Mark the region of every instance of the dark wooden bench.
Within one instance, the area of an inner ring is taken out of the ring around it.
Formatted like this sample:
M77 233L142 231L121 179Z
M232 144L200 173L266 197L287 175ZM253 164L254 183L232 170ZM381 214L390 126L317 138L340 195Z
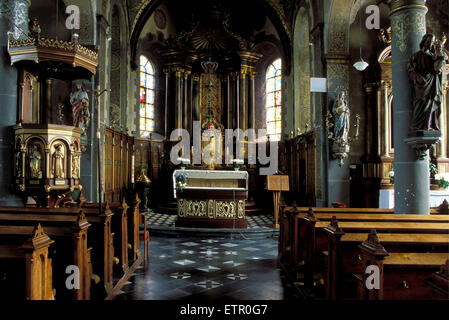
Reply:
M432 274L440 270L442 265L446 263L449 258L449 252L439 253L405 253L401 252L395 253L390 253L386 251L378 238L376 233L372 232L364 242L359 246L361 250L363 269L358 271L361 276L355 276L358 284L358 297L363 300L429 300L432 296L433 287L428 285L428 281ZM367 288L366 282L370 274L365 272L365 266L375 266L379 268L379 289Z
M282 213L279 247L279 261L291 271L292 275L298 273L294 278L304 278L307 272L304 261L316 256L316 251L307 249L316 246L315 235L317 231L319 236L334 215L327 213L321 213L315 214L312 208L308 209L307 213L304 213L304 208L293 208L283 208ZM441 227L441 223L449 223L449 215L443 215L438 216L428 215L396 215L391 213L387 214L380 214L380 209L369 209L367 214L356 213L359 209L352 209L352 213L340 213L336 216L345 222L345 232L356 232L358 227L363 227L367 222L374 223L379 223L378 228L387 227L378 232L388 232L389 227L395 226L390 223L400 222L408 224L412 229L416 228L415 223L420 225L419 230L428 225L431 230L426 230L425 233L446 232L446 230L438 231L431 227ZM348 208L322 208L326 211L334 211ZM403 232L415 232L412 230L408 230L404 229ZM369 228L365 228L365 232L369 232ZM327 240L325 236L324 241L327 246ZM403 229L407 224L402 224ZM322 242L322 237L317 239ZM312 284L308 282L308 287Z
M90 225L89 231L88 244L92 251L91 262L92 275L95 280L94 292L95 297L106 296L113 290L113 234L111 230L112 221L111 220L113 215L112 211L108 209L107 204L101 213L97 210L93 209L65 208L32 208L10 207L0 207L0 214L12 214L14 219L22 218L27 220L27 215L31 215L34 217L37 215L41 216L41 220L45 220L49 223L55 223L60 220L64 220L77 217L80 211L84 213Z
M325 297L332 300L350 296L353 277L351 275L363 269L363 263L359 246L367 237L367 233L344 233L335 220L332 225L328 226L325 231L328 235L328 249L322 252L323 258L323 272L325 288ZM379 233L378 237L381 241L384 247L388 252L401 253L425 253L429 252L440 253L445 253L449 252L449 234L413 234L391 233ZM352 293L356 292L353 289Z
M106 207L113 213L111 226L114 236L113 243L114 251L114 255L118 254L119 260L119 265L121 269L121 273L125 273L129 270L128 251L128 218L127 216L129 207L124 198L122 203L116 203L106 204ZM84 203L80 208L99 212L99 203Z
M4 243L15 237L29 235L32 231L36 222L40 224L45 228L45 232L55 240L54 250L50 251L50 256L54 263L53 280L56 290L56 299L90 300L90 294L91 271L90 258L90 251L87 244L87 232L90 226L85 217L84 213L80 211L77 216L67 215L54 217L40 214L18 214L13 211L9 213L0 212L0 241ZM67 275L66 268L71 265L77 266L79 270L80 288L72 290L67 289L65 282Z
M0 240L0 274L3 276L0 280L0 296L2 301L14 299L33 300L54 300L52 260L49 256L49 248L54 242L45 232L41 225L37 224L28 235L18 234L13 237L9 237L8 241Z

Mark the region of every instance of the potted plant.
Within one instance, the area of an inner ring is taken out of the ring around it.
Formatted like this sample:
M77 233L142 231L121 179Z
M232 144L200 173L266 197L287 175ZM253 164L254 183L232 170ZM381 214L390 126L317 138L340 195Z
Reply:
M438 186L443 189L447 189L449 186L449 173L439 173L435 175L435 181Z

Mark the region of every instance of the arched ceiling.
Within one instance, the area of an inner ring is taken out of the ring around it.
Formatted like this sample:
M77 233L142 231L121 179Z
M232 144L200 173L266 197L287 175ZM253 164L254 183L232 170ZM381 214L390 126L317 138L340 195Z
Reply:
M225 9L231 13L232 27L232 32L236 33L236 39L241 36L250 43L251 34L253 26L261 23L256 21L262 16L267 17L273 24L280 38L281 50L284 60L285 74L289 73L291 62L291 36L287 21L281 8L271 0L244 0L246 1L228 0L224 1L220 0L195 0L191 1L179 0L140 0L140 5L130 14L136 16L129 21L133 21L131 31L131 47L133 67L136 67L136 60L137 47L140 35L147 21L155 10L165 1L169 8L174 6L177 10L172 10L173 15L178 31L187 31L188 27L192 27L191 16L196 11L201 11L203 6L206 8L214 4L225 7ZM201 40L197 37L197 41Z

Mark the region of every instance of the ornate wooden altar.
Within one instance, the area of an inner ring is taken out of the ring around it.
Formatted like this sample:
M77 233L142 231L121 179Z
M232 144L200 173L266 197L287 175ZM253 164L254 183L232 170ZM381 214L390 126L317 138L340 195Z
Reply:
M221 171L217 170L213 171L203 170L176 170L173 175L174 192L178 207L178 217L175 226L184 227L209 228L247 228L247 224L245 218L245 200L247 199L248 181L248 172L244 171ZM176 188L176 176L187 175L187 186L183 188Z

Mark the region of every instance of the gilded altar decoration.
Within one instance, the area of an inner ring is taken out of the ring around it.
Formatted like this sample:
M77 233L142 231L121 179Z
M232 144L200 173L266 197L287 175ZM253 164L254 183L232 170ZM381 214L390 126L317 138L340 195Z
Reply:
M83 129L83 135L86 135L86 131L90 123L89 99L87 92L83 89L82 85L79 81L76 85L76 91L70 94L70 102L72 106L73 126Z
M333 142L332 149L332 157L339 160L339 166L342 166L346 157L347 159L350 149L350 142L358 140L360 123L360 116L356 114L356 123L354 126L356 130L353 137L349 137L350 123L350 109L346 97L346 91L341 91L338 95L337 99L334 103L331 113L329 110L326 117L326 126L328 134L328 138Z
M38 144L34 144L32 148L32 152L29 157L30 168L31 174L31 178L36 179L42 179L42 174L41 165L42 155L38 148Z
M184 218L197 218L220 219L243 219L244 217L245 200L230 201L212 200L199 200L181 199L177 199L178 209L178 216Z
M65 157L62 144L56 144L55 147L55 151L52 156L52 172L55 178L64 178L65 176L64 163Z
M442 40L436 40L435 35L428 33L424 35L420 44L420 50L412 55L409 60L408 67L409 78L412 84L413 113L410 128L409 137L403 140L414 149L419 160L424 160L429 149L440 140L441 136L438 120L440 116L443 102L443 71L448 60L447 56L443 51L443 47L447 37L443 34Z
M229 228L246 228L247 226L245 219L245 201L248 197L247 193L248 187L248 172L242 171L198 170L175 170L173 177L173 184L175 191L174 195L177 200L178 210L178 218L175 225L180 226L211 227ZM177 177L183 174L188 174L188 178L186 182L186 186L179 190L176 187Z

